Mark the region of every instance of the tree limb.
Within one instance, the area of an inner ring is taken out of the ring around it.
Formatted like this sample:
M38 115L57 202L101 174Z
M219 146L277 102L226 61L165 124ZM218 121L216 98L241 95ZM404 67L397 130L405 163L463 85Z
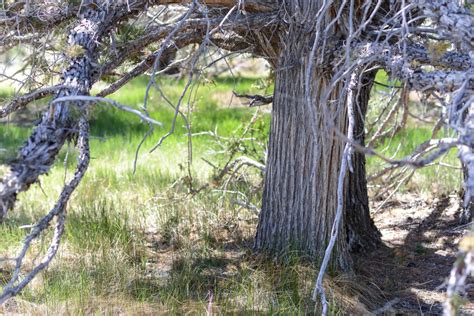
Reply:
M87 118L84 114L79 123L79 132L78 145L79 153L78 162L74 176L64 187L57 202L51 211L38 222L24 240L23 248L15 260L16 264L11 279L0 294L0 305L4 303L9 298L17 294L41 271L46 268L57 252L64 229L66 210L67 204L72 194L79 184L85 173L88 167L90 159L89 144L89 127ZM30 248L33 241L39 237L50 225L55 217L57 221L53 238L47 251L41 262L36 266L20 280L20 275L27 252Z
M50 86L52 87L41 88L24 95L17 97L10 101L0 109L0 118L3 118L24 107L30 103L37 100L47 97L52 95L60 89L66 88L66 86L62 85Z

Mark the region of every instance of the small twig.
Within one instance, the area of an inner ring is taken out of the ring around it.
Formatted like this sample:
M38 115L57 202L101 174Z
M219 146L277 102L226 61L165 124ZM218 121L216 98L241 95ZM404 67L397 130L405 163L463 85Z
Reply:
M56 99L51 103L53 104L61 102L76 101L99 102L104 102L109 104L121 110L137 115L142 120L147 122L158 126L162 126L162 123L152 119L137 110L121 104L113 100L105 98L100 97L88 96L70 96L66 97L61 97Z
M236 97L241 98L246 98L250 100L249 107L261 106L264 105L269 104L273 102L273 96L271 95L267 96L257 95L259 94L254 95L244 94L239 94L234 91L233 92L233 93Z

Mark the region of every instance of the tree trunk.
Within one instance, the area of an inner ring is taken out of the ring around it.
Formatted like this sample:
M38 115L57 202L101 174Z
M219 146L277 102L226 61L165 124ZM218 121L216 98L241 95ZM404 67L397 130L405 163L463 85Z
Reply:
M468 223L472 220L474 209L474 150L472 149L474 146L474 106L472 105L465 111L463 119L465 126L461 134L460 138L465 144L469 144L471 146L463 145L458 146L459 152L459 156L461 159L463 169L464 181L463 204L463 208L460 215L460 222L463 224Z
M265 178L262 209L259 220L255 244L255 250L285 256L291 250L317 261L322 260L325 249L329 241L337 206L337 184L345 142L336 135L335 129L347 134L348 118L347 109L338 108L337 100L345 95L342 83L334 89L327 104L318 102L329 86L331 79L331 70L314 68L311 80L310 105L305 98L305 81L306 69L310 66L307 47L311 47L311 39L297 28L290 28L285 39L285 48L281 52L277 65L267 166ZM351 250L367 250L377 245L379 241L379 234L369 215L364 155L356 153L352 158L353 173L348 173L345 183L344 216L332 257L331 266L336 269L349 270L352 262L349 254ZM367 79L360 93L355 93L355 104L360 104L356 111L355 130L354 135L356 140L363 143L364 135L364 117L368 102L372 79Z
M354 252L359 251L368 251L377 247L381 243L380 233L375 226L370 216L365 165L366 163L365 154L355 151L352 157L353 171L348 173L348 180L345 199L345 211L344 216L347 224L345 228L349 249ZM365 132L364 128L365 122L365 117L370 97L370 94L376 72L372 72L367 74L361 78L361 88L358 94L354 95L356 99L354 103L356 106L354 128L354 141L359 144L364 145L365 141Z

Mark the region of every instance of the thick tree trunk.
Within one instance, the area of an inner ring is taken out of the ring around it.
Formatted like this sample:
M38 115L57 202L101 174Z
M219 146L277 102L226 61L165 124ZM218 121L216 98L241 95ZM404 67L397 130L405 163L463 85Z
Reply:
M324 130L326 115L318 115L319 121L314 123L302 104L304 68L282 71L277 75L274 98L267 167L262 210L260 217L255 245L258 250L281 254L295 249L317 260L321 259L328 243L337 205L337 180L341 163L344 142L335 135ZM352 158L353 172L348 174L345 186L345 208L344 219L333 257L338 268L349 269L351 262L348 252L352 250L367 250L375 247L380 241L378 232L370 218L365 173L365 156L356 152ZM371 85L366 85L359 96L360 111L356 116L356 140L363 144L364 133L363 122ZM339 113L334 120L339 129L344 130L347 125L347 113ZM311 124L316 124L318 129L318 139L314 140L311 131ZM326 79L321 79L320 85L326 83Z
M303 33L296 30L294 34L289 31L285 49L281 54L276 75L267 167L265 178L263 201L256 237L255 247L257 251L269 252L275 255L285 255L290 251L296 251L318 261L323 259L325 249L329 241L337 206L337 189L338 179L345 142L336 135L335 129L346 133L348 124L347 109L339 109L336 101L343 96L344 85L340 84L333 92L328 103L321 104L319 100L327 90L331 77L331 71L314 69L311 81L310 106L305 98L305 75L309 62L307 50L309 39L305 38ZM353 173L348 173L345 183L344 215L338 239L334 249L331 265L334 269L350 270L352 261L349 254L351 250L371 249L379 243L379 234L369 215L364 155L356 153L352 159ZM354 136L356 141L363 142L364 134L364 118L371 86L371 78L356 95L354 104L357 104ZM316 112L315 116L311 114L312 109ZM294 56L303 56L298 60Z
M326 122L313 122L304 105L304 81L305 67L301 65L277 73L275 87L267 164L262 205L255 245L257 250L280 254L285 254L290 251L300 251L314 258L323 258L324 249L328 242L336 208L337 179L343 150L343 142L332 135L320 133L317 140L312 138L312 125L316 123L319 133ZM343 261L339 264L348 267L345 243L337 242L336 251ZM340 125L346 120L345 115L341 115L337 120ZM326 79L319 79L319 84L323 83ZM319 120L326 116L320 115ZM346 239L342 235L340 240Z

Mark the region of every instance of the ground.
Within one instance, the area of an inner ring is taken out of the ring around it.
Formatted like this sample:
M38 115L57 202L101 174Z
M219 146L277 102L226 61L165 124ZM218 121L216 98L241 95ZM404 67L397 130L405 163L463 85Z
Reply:
M356 257L358 279L366 284L377 298L378 303L384 301L385 305L371 311L378 310L402 315L411 314L437 315L442 314L447 278L456 259L459 241L469 230L469 225L459 225L460 200L458 195L454 194L433 199L423 200L416 194L398 194L382 209L373 215L374 221L381 232L384 245L376 251ZM229 231L223 230L221 239L215 241L224 245L220 259L222 263L219 268L208 272L216 278L230 277L233 270L241 269L240 265L251 262L251 240L254 233L255 220L249 222L245 236L249 239L234 239ZM168 248L161 235L157 233L149 237L150 249L157 257L149 262L149 273L157 275L165 280L173 268L173 249ZM468 315L474 313L474 288L467 292L467 300L462 309L462 314ZM360 302L370 306L377 306L372 302L365 302L362 298ZM375 210L380 202L372 205ZM240 225L246 226L246 222Z
M381 233L384 245L376 251L356 257L358 279L366 284L377 298L377 303L384 301L384 305L370 311L384 311L402 315L411 314L437 315L442 314L447 278L456 259L459 241L469 229L469 225L459 225L459 196L455 194L433 199L424 200L415 194L398 194L383 208L372 216ZM217 268L209 271L209 275L215 278L231 277L234 271L255 260L251 258L251 240L254 234L255 220L242 223L241 235L235 238L229 229L223 229L217 242L223 245L223 250L218 260L222 261ZM165 282L176 263L173 259L175 255L173 249L167 246L160 234L157 232L148 236L149 250L155 255L147 264L150 274L160 278ZM474 288L467 292L467 300L462 309L462 314L474 314ZM361 303L371 306L377 306L372 302L365 302L361 298ZM372 203L375 210L380 203Z
M459 195L453 194L432 199L422 199L419 195L406 193L397 195L382 209L374 215L375 222L382 234L384 246L367 256L361 257L358 263L363 276L376 286L387 301L393 303L392 308L387 310L403 314L412 314L437 315L442 313L442 304L445 300L446 280L456 258L459 240L469 229L469 225L460 225L458 216L460 212ZM474 313L474 293L471 289L467 297L468 301L461 311L466 315Z
M459 225L459 197L455 194L428 200L420 199L416 194L405 193L398 194L377 213L373 214L376 225L381 230L384 246L369 255L356 256L357 279L352 280L339 276L335 278L330 286L340 287L348 300L346 307L352 306L353 312L363 314L369 311L383 311L388 314L403 315L411 314L438 315L442 313L446 279L456 258L457 244L469 228L465 225ZM206 300L208 304L197 303L190 298L179 311L201 314L212 310L216 314L232 312L214 303L212 289L229 279L241 277L242 271L249 270L261 270L269 279L276 276L263 259L252 255L251 242L255 230L256 218L251 217L238 223L239 227L231 227L223 225L213 233L216 238L213 242L220 247L212 250L205 258L195 254L183 254L177 245L178 241L172 241L165 233L151 230L146 232L146 271L140 282L159 287L171 282L187 282L175 271L190 268L198 275L186 276L195 279L202 278L200 286L208 293ZM87 302L87 306L103 305L109 313L156 314L158 310L167 313L161 304L130 304L125 307L117 301L115 308L113 302L100 299L95 302ZM0 309L1 314L15 314L35 310L39 315L50 310L47 306L34 304L18 298L11 300ZM471 288L468 292L467 299L461 311L462 316L474 313L474 293ZM254 296L253 308L249 312L266 311L264 299L265 295L261 293ZM236 304L233 312L244 312L239 307L238 300L247 300L244 292L241 297L234 297ZM304 266L290 268L297 273L309 273ZM94 308L83 310L86 314L96 312ZM67 305L62 307L65 313L69 312ZM194 242L199 242L197 233ZM273 280L274 284L278 284L279 280ZM373 208L378 207L375 202Z

